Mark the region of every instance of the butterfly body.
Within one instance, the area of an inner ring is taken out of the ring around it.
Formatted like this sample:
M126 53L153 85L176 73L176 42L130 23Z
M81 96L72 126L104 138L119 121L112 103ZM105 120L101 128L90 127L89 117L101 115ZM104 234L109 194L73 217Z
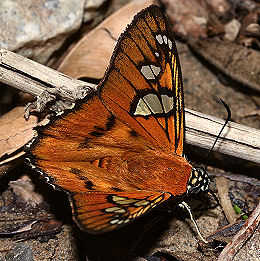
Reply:
M75 108L51 120L47 126L38 129L38 136L34 142L30 144L28 153L31 166L45 176L52 185L68 193L70 199L75 221L83 230L93 233L107 232L120 227L132 221L171 197L207 189L209 181L205 173L192 167L183 156L184 124L184 115L183 94L180 64L170 25L161 10L156 6L151 6L139 13L119 39L104 78L99 85L97 90L75 104Z

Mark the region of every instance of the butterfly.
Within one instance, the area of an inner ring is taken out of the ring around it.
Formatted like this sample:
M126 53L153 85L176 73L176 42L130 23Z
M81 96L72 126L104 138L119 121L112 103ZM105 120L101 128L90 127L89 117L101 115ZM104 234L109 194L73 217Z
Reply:
M83 99L77 101L74 108L59 116L54 117L47 126L38 127L38 137L29 145L28 158L31 166L46 177L47 182L68 193L75 222L84 231L96 234L110 231L121 227L137 219L171 197L208 190L209 180L206 173L201 169L193 167L186 159L183 152L184 132L184 111L183 90L180 64L172 31L167 19L159 7L152 5L136 15L131 23L121 35L116 45L109 65L104 77L98 86L97 90L92 92Z

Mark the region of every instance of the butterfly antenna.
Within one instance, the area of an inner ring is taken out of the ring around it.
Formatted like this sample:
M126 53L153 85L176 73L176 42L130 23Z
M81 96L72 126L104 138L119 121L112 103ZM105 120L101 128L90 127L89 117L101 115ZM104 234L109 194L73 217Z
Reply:
M180 203L179 206L186 209L188 212L190 216L190 218L194 225L201 240L206 244L208 244L208 241L204 239L204 238L201 233L197 224L195 220L191 209L187 203L183 201L183 202Z
M227 124L230 121L231 117L231 111L229 107L226 103L225 101L224 101L220 98L219 98L221 102L225 108L227 112L227 116L225 122L222 127L212 146L207 158L207 162L209 163L209 159L210 160L212 156L213 150L218 140ZM206 173L208 165L207 163L204 170L205 172Z

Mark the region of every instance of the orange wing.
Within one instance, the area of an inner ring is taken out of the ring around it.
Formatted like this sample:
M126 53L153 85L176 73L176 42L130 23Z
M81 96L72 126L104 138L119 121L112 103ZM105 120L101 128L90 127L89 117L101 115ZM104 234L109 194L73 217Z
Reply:
M152 145L146 141L133 130L112 115L103 105L95 93L93 93L86 98L84 102L78 103L76 108L72 112L56 117L46 126L38 128L38 136L30 146L29 156L31 164L39 171L46 175L50 179L51 183L70 193L78 193L92 191L114 191L113 187L123 190L133 190L134 185L132 180L126 183L126 175L129 173L125 171L119 174L116 170L126 156L129 151L137 153L142 153L152 148ZM107 172L108 168L111 173L115 172L113 176Z
M117 229L131 222L149 211L156 206L170 197L170 193L164 193L148 191L140 191L138 192L128 192L106 193L99 192L76 194L71 200L73 206L75 221L83 230L93 233L102 233Z
M164 150L170 150L178 155L182 156L183 152L184 112L182 82L180 65L172 31L166 18L159 7L153 5L142 11L138 14L120 37L115 49L105 76L99 88L99 94L103 103L110 112L114 115L127 124L147 140Z

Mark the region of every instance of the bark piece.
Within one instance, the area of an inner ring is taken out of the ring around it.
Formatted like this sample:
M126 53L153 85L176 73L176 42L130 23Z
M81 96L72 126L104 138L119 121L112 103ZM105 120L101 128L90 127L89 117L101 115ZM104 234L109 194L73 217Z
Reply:
M34 135L33 127L37 126L37 117L32 115L27 122L24 117L24 107L17 107L5 114L0 118L0 135L1 133L0 142L0 157L7 156L19 149L32 139Z
M195 42L191 40L188 43L192 50L196 52L199 55L203 57L206 61L210 63L227 76L236 81L256 91L260 92L260 77L259 79L260 69L259 63L260 57L260 53L257 51L226 41L202 40Z

